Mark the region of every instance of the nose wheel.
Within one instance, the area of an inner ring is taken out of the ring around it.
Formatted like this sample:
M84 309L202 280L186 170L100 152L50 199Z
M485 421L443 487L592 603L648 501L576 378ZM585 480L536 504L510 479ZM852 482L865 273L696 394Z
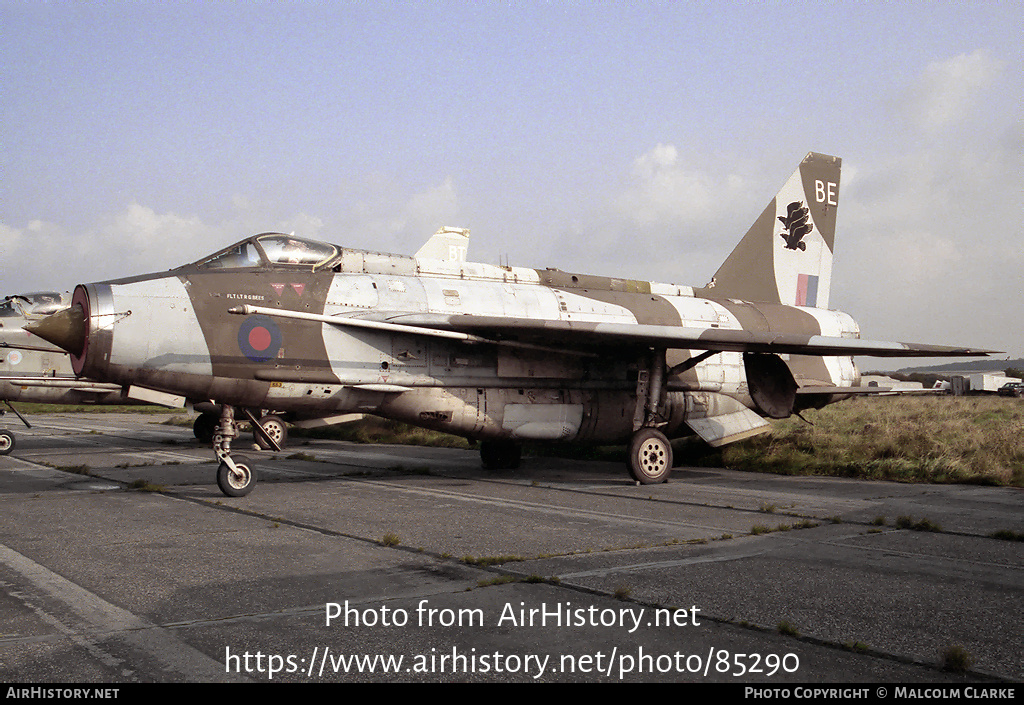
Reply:
M254 487L257 481L256 471L247 458L239 456L232 459L233 469L226 460L219 465L217 475L217 485L225 495L232 497L241 497L247 495Z
M234 407L224 404L221 408L220 420L214 435L213 444L214 452L220 462L217 473L217 484L221 491L229 497L243 497L253 490L258 479L256 469L248 459L241 456L233 458L230 451L231 440L239 435L234 420Z

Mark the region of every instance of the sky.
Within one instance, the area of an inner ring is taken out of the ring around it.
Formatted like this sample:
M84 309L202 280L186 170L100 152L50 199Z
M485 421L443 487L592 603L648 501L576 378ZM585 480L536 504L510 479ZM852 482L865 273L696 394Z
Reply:
M831 305L854 316L865 338L985 347L1024 357L1024 78L1020 42L1024 2L496 2L61 2L0 0L0 294L48 289L172 268L258 232L281 231L361 249L411 254L441 225L472 228L470 260L703 286L809 150L843 158Z

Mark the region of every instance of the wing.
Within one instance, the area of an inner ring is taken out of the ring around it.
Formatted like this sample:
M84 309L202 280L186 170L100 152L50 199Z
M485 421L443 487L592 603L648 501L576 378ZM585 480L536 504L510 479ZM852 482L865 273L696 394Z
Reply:
M230 309L231 314L259 314L320 322L341 327L362 327L400 333L461 340L470 343L484 343L588 355L608 345L619 347L662 347L670 349L773 353L824 356L927 357L950 356L984 356L997 352L975 348L881 341L803 334L769 333L717 328L693 328L644 324L603 323L464 315L422 314L400 314L381 320L343 316L330 316L244 305Z
M863 355L884 357L983 356L995 352L973 348L881 341L802 334L768 333L731 329L707 328L692 328L644 324L598 323L471 316L446 316L447 321L434 324L500 341L516 335L523 340L543 342L548 345L620 345L720 351L776 353L827 356ZM401 322L426 326L430 324L421 316L412 315L401 318Z

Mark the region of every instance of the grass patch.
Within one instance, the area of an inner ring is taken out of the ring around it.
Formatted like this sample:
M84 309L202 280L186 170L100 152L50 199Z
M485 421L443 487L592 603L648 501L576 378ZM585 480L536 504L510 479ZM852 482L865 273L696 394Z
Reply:
M486 567L511 562L518 562L526 559L520 556L506 555L479 557L475 557L467 555L461 559L464 564Z
M963 647L958 645L950 645L941 655L941 665L943 670L949 671L962 674L967 673L973 665L975 661L974 657Z
M918 531L939 532L943 531L941 525L926 518L923 518L915 522L912 516L904 515L897 518L895 526L900 529L905 529Z
M399 545L400 541L399 537L396 533L389 532L384 535L381 540L380 543L385 546L395 546Z
M308 438L345 441L355 443L382 444L394 444L459 448L469 448L469 442L462 437L422 428L395 421L368 416L365 419L332 425L307 429L292 427L288 431L291 438Z
M517 577L510 575L503 575L492 578L478 581L477 586L480 587L486 587L511 583L520 581Z
M84 463L80 465L53 466L55 469L66 472L83 475L90 475L90 467Z
M989 537L1001 540L1018 541L1024 541L1024 532L1017 532L1010 530L998 530L988 535Z
M907 482L965 483L1024 486L1024 446L1019 439L1024 427L1024 405L1016 399L996 397L855 397L813 412L813 427L794 417L774 422L772 432L718 450L697 460L695 464L792 475L824 475Z
M155 484L143 479L137 479L128 484L127 489L136 491L157 492L161 492L166 489L164 485Z
M795 626L786 620L782 620L777 625L777 631L781 634L794 637L799 636L799 633Z

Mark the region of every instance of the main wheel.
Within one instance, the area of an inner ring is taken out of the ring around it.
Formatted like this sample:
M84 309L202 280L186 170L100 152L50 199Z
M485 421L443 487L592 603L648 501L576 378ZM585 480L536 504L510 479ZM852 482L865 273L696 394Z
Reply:
M273 438L278 445L278 447L283 449L286 443L288 432L287 425L279 416L273 415L265 415L258 422L266 434ZM261 434L254 429L253 431L256 444L263 450L270 450L272 447Z
M219 424L219 415L205 412L199 415L195 420L193 426L194 435L198 440L204 444L208 444L212 443L214 435Z
M224 494L231 497L242 497L252 491L257 481L257 475L255 467L244 456L232 457L238 472L233 472L226 462L221 462L217 474L217 484Z
M485 468L489 470L508 469L514 469L520 466L522 451L521 445L512 441L502 440L486 440L481 442L480 447L481 460Z
M628 464L630 474L634 480L641 484L653 484L667 482L672 469L673 455L671 444L664 434L654 428L642 428L634 434L630 446Z
M5 455L10 453L14 449L15 443L15 437L13 433L7 430L0 430L0 455Z

